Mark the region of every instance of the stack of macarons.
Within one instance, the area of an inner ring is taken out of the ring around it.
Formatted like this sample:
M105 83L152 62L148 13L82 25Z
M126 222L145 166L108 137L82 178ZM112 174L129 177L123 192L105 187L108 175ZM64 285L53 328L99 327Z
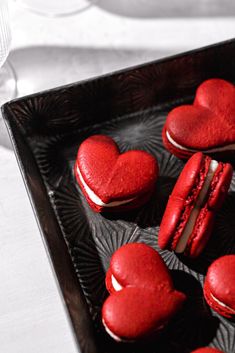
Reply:
M188 159L179 177L169 198L160 226L158 237L158 244L161 249L165 249L196 259L204 249L212 233L215 216L226 196L232 179L233 169L230 163L221 162L221 157L228 157L235 148L235 89L233 84L221 79L211 79L204 82L198 87L193 104L174 108L168 115L162 133L164 145L168 150L179 158ZM102 310L102 320L105 328L111 337L118 341L132 341L145 338L162 331L175 314L181 309L186 298L184 294L175 290L169 273L159 254L147 245L134 243L123 246L113 254L106 277L106 287L110 295L104 303ZM74 171L76 179L89 205L95 212L118 211L127 211L144 205L150 198L156 185L159 172L158 160L147 152L136 150L120 153L118 146L110 137L103 135L94 135L83 141L78 150ZM204 295L207 302L217 313L228 318L235 318L235 255L228 255L218 259L209 267L204 286ZM210 347L197 349L193 353L216 353L221 351Z

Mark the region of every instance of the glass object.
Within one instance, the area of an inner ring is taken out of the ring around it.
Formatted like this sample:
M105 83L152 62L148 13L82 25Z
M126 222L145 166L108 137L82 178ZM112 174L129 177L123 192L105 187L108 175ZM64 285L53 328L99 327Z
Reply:
M0 0L0 105L1 105L12 98L16 95L16 78L13 70L9 62L7 63L5 62L10 50L11 36L7 0Z
M93 3L97 2L97 0L15 0L25 8L32 11L44 16L53 17L68 16L85 10L89 8Z

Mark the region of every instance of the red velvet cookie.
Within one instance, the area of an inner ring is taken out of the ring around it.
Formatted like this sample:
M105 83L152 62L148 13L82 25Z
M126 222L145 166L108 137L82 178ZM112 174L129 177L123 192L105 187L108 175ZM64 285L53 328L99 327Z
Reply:
M79 148L75 165L75 176L89 204L94 211L98 212L116 210L124 210L138 207L148 201L154 188L158 173L158 166L157 161L153 156L146 152L139 150L132 150L121 154L115 142L110 137L102 135L95 135L88 138L81 144Z
M156 331L163 329L167 323L181 307L185 299L185 295L175 290L168 270L164 262L158 253L150 247L141 243L131 243L123 246L114 253L112 257L109 269L106 276L106 286L110 293L103 306L102 311L102 319L106 330L116 341L131 341L143 338L150 335Z
M227 163L218 162L199 152L191 157L186 164L177 181L172 193L169 198L168 202L160 227L158 238L158 243L161 249L166 249L173 250L177 253L183 253L190 257L196 257L201 253L209 238L213 227L215 213L224 201L226 195L230 185L233 170L231 165Z
M204 288L204 295L207 302L212 308L221 315L228 318L235 318L235 255L227 255L217 259L211 264L209 268L205 279Z
M224 353L224 352L215 348L207 347L201 347L203 348L199 348L191 352L192 353Z
M164 126L162 135L164 144L169 151L180 158L188 158L197 151L201 151L207 154L227 154L235 150L235 86L230 82L220 79L209 79L201 84L197 90L193 105L182 105L172 110L168 115Z

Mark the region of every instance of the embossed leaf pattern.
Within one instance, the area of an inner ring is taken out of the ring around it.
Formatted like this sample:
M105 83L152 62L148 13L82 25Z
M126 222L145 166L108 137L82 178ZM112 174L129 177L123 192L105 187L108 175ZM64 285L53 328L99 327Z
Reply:
M167 114L154 109L149 111L134 114L130 116L118 119L109 123L102 129L100 133L108 135L114 139L118 145L121 152L137 149L141 149L146 151L157 157L159 157L164 149L162 143L161 131Z
M26 99L24 99L20 102L12 104L11 109L16 118L16 122L23 133L27 136L37 135L50 136L54 136L54 134L63 133L74 127L78 127L81 126L81 122L78 118L78 114L71 110L67 90L63 90L53 94L49 93L40 95Z
M214 338L212 342L212 346L222 350L222 351L231 353L235 351L235 326L227 320L223 318L219 317L220 321L219 329L218 329L216 337Z

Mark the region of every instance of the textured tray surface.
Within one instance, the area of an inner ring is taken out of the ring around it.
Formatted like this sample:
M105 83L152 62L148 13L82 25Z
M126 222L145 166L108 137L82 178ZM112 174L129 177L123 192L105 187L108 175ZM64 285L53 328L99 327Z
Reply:
M207 267L216 258L224 254L235 253L235 176L232 182L228 197L217 216L214 232L204 252L198 259L191 261L167 251L161 251L157 246L157 235L161 219L170 193L183 166L183 162L168 153L162 145L161 132L167 113L173 106L190 101L197 85L206 78L215 76L235 80L234 66L235 44L231 42L223 45L170 60L159 64L155 63L82 84L76 84L18 100L5 106L4 111L22 171L34 205L43 235L47 243L51 256L82 352L93 352L97 350L103 352L142 352L187 353L199 346L212 345L228 353L235 353L235 324L212 312L203 299L202 286ZM188 300L183 310L177 315L161 338L147 344L117 344L105 334L100 323L100 309L106 295L104 280L111 256L116 249L127 242L145 242L159 251L171 272L177 289L181 290L187 294ZM79 145L88 136L99 133L111 136L117 143L122 152L132 149L142 149L151 153L157 158L160 166L160 176L157 182L155 192L148 204L135 211L117 214L95 214L89 207L74 179L73 167ZM87 306L92 317L93 326L89 319ZM95 340L94 344L91 327L94 326ZM221 65L222 59L226 65Z

